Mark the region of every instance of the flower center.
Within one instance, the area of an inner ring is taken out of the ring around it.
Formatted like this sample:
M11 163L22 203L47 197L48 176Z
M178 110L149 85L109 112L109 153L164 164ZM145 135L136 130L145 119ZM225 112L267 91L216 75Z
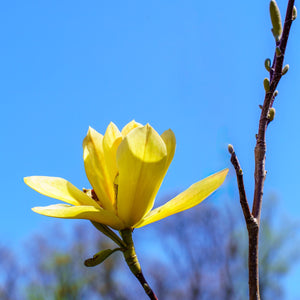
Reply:
M95 189L86 189L84 188L82 189L84 193L85 193L96 202L97 202L97 204L103 208L103 207L94 190Z

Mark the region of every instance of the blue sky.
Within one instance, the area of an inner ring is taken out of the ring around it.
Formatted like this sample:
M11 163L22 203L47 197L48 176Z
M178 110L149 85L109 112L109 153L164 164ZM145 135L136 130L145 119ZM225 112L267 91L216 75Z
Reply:
M268 75L264 68L264 60L268 57L273 58L274 44L268 12L268 1L178 1L67 1L9 1L2 3L0 13L0 32L2 44L0 52L1 108L1 171L2 207L0 215L2 243L18 244L38 228L50 224L54 220L32 213L31 207L55 202L36 193L23 184L23 177L31 175L59 176L67 179L77 186L89 186L84 171L81 144L89 125L103 133L111 120L120 127L133 119L142 123L149 123L160 133L169 128L174 131L177 139L176 154L159 194L161 196L175 189L182 189L210 174L226 167L231 169L222 193L235 182L227 151L228 142L234 145L244 170L248 198L252 199L254 165L253 152L260 111L258 105L262 103L264 95L263 79ZM299 91L300 66L299 51L299 26L297 20L292 27L285 62L290 64L290 70L280 83L278 96L275 103L276 115L267 132L267 152L265 194L275 192L279 198L279 207L282 214L299 221L299 194L295 193L299 179L300 126L297 115L300 110ZM289 299L300 297L299 291L293 288L300 269L299 264L286 282ZM280 0L278 4L284 17L286 1ZM236 197L231 205L239 205Z

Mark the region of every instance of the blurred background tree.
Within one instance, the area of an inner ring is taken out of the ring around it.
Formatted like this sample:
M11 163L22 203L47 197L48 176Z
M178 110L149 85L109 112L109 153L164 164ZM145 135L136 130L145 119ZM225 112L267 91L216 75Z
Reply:
M18 291L19 285L23 275L17 260L13 252L8 248L4 246L0 246L0 299L7 300L17 300L19 289Z
M160 299L187 299L191 300L206 299L234 300L245 299L247 292L247 237L241 214L230 207L212 205L207 202L191 210L171 217L142 233L134 235L138 248L144 252L143 265L153 287ZM108 239L87 222L83 221L74 226L71 232L67 232L57 225L34 236L26 245L26 253L22 251L22 260L16 260L17 254L5 247L0 247L0 299L9 300L17 300L21 299L38 300L42 299L51 300L106 299L111 300L144 299L145 295L128 270L119 253L115 253L99 266L90 269L83 265L84 260L100 250L114 247ZM262 299L284 299L282 281L300 255L293 248L297 226L289 221L281 222L285 227L276 227L276 218L280 217L276 210L276 199L270 196L262 219L261 246L261 289Z

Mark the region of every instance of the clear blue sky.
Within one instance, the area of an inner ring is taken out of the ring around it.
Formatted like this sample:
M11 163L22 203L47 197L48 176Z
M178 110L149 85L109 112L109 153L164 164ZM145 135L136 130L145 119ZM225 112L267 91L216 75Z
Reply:
M30 207L57 202L36 193L23 184L23 177L31 175L59 176L69 180L78 187L89 186L84 172L81 144L89 125L103 133L111 120L121 127L133 119L142 123L149 123L160 133L169 128L175 132L177 139L177 151L159 195L163 195L175 189L182 189L210 174L226 167L231 167L231 173L227 180L227 185L235 184L226 144L232 143L237 151L244 171L248 197L252 199L253 175L254 171L253 152L261 103L264 97L263 78L268 75L263 66L266 57L273 58L274 45L268 13L269 1L195 1L67 1L30 1L7 1L2 3L0 13L0 34L1 38L0 59L1 103L0 121L1 139L1 172L2 208L0 212L1 236L2 243L19 243L37 229L48 224L54 220L32 213ZM280 210L291 219L299 220L300 203L297 188L299 180L300 125L299 121L300 29L298 20L293 24L285 62L290 64L290 70L279 85L279 95L276 100L276 118L268 129L267 142L267 176L265 193L276 192L280 199ZM300 272L299 264L286 282L290 300L300 297L299 291L293 287ZM283 16L287 0L278 0ZM231 205L239 205L237 199Z

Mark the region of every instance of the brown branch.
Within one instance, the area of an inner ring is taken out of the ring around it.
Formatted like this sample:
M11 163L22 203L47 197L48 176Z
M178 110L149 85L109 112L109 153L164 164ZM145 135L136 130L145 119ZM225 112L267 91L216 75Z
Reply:
M259 224L260 218L261 209L263 194L263 188L266 175L265 167L266 141L266 131L269 119L268 118L269 109L272 107L274 100L274 93L279 82L282 76L282 70L285 52L289 34L292 22L293 9L295 0L289 0L283 30L282 36L280 40L277 44L281 52L280 56L275 53L274 60L270 74L270 89L265 95L264 103L263 104L260 118L256 144L255 151L255 187L253 204L252 211L253 216L257 219Z
M155 294L148 284L142 272L139 273L135 275L137 279L138 279L145 291L149 298L149 299L154 300L158 300L157 296Z
M239 191L240 201L244 216L247 226L249 242L249 258L248 262L249 272L249 300L260 300L259 285L259 264L258 260L259 238L260 219L262 203L264 182L266 175L265 165L266 153L266 130L271 120L269 117L270 109L272 108L276 95L275 90L282 76L282 70L285 52L291 26L293 19L293 9L295 0L289 0L282 34L280 40L276 42L277 54L275 50L273 63L270 72L270 87L266 92L260 118L256 144L255 149L255 174L254 172L255 181L254 198L253 202L252 213L250 211L245 191L243 179L243 173L236 155L232 146L230 144L228 148L231 155L231 161L235 169Z

